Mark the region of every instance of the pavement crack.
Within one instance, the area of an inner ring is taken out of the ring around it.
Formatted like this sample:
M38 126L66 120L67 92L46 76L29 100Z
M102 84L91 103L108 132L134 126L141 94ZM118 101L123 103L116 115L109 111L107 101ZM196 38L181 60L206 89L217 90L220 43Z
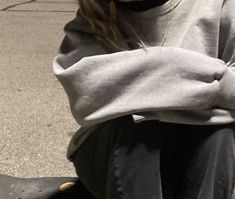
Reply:
M6 11L10 9L11 8L13 8L20 5L32 3L36 2L38 0L30 0L30 1L18 3L8 6L0 10L2 11Z

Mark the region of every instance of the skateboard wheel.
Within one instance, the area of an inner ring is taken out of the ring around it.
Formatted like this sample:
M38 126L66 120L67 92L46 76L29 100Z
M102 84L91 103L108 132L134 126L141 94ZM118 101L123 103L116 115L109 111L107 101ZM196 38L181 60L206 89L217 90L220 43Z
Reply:
M75 184L74 182L69 182L65 183L61 185L60 186L59 190L62 191L66 191L72 188Z

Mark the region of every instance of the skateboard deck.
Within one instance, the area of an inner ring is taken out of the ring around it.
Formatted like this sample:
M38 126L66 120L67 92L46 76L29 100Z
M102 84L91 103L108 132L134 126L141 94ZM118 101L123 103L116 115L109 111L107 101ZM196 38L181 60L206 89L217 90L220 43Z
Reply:
M81 182L79 178L65 177L53 177L31 178L18 178L10 176L4 175L0 175L0 199L96 199L84 186Z

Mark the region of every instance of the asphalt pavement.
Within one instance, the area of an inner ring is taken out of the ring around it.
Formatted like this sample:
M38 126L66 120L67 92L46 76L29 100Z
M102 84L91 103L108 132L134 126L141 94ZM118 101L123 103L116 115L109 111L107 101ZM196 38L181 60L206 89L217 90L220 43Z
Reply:
M71 115L67 98L64 91L54 75L52 69L52 62L64 35L63 28L66 23L74 18L77 7L76 0L1 0L0 3L0 107L0 173L22 177L53 176L76 176L73 165L66 158L66 151L68 143L72 135L79 127Z

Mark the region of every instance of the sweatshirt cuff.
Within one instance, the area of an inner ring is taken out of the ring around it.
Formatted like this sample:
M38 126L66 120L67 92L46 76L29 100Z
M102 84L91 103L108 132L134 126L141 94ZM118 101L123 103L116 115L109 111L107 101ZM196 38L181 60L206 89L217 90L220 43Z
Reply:
M220 89L216 99L215 100L215 106L228 109L235 109L235 68L229 67L228 68L222 77L219 82L220 84Z

